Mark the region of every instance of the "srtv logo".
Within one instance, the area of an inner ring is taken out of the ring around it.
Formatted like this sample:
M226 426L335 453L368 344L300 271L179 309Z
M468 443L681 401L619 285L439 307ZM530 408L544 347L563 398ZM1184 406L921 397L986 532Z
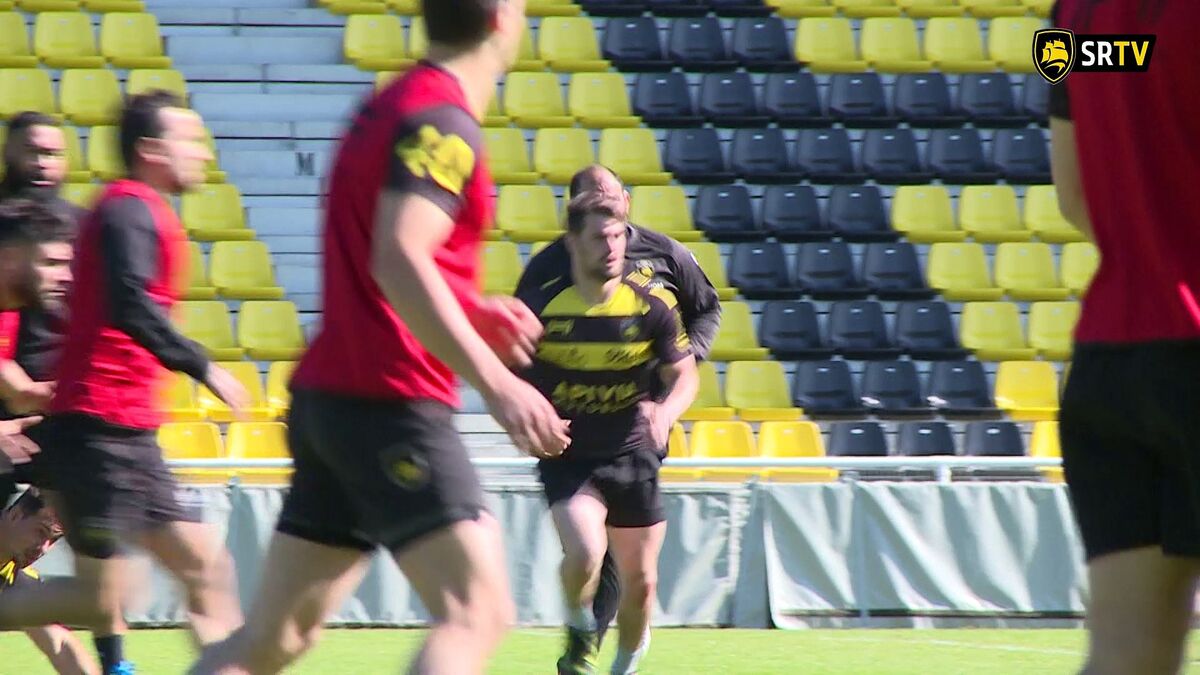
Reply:
M1155 43L1155 35L1077 34L1065 29L1046 29L1035 32L1032 47L1033 62L1038 72L1051 84L1058 84L1072 72L1144 72L1149 68Z

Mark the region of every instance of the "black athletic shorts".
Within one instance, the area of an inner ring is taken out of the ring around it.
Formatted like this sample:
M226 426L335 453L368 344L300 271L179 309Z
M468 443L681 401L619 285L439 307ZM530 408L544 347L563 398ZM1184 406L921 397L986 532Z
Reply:
M380 545L396 553L423 536L460 521L477 519L486 510L479 480L453 421L453 409L434 400L386 401L299 390L294 392L289 417L289 443L294 462L294 474L277 529L284 533L321 544L367 551Z
M154 430L136 429L114 425L97 418L80 414L65 414L47 418L38 434L43 446L37 464L37 474L46 476L58 494L66 539L75 552L93 558L108 558L122 551L127 538L173 522L202 522L202 505L182 489L165 462Z
M1089 560L1110 553L1156 545L1169 555L1200 557L1200 342L1159 342L1134 345L1077 344L1061 406L1060 431L1065 476Z
M606 524L611 527L622 528L648 527L666 520L659 485L659 472L664 454L647 449L627 452L604 458L570 458L569 451L560 458L541 460L537 465L547 501L550 506L570 498L589 483L603 498L608 509Z

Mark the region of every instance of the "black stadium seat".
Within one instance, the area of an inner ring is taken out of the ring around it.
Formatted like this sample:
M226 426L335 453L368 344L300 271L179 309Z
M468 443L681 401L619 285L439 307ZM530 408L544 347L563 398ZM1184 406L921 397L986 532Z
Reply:
M785 26L782 19L772 16L766 16L759 18L745 18L734 22L731 45L732 56L748 71L763 72L782 70L796 71L799 66L793 58Z
M714 17L675 18L671 23L668 40L667 56L681 68L688 71L718 71L733 70L739 64L730 56L719 21Z
M605 30L603 44L603 56L618 68L624 71L666 71L671 69L673 63L665 58L656 21L651 17L628 17L608 20Z
M713 12L719 17L752 17L767 16L771 14L772 8L766 5L763 0L710 0Z
M844 358L854 360L893 359L899 357L902 351L895 346L889 334L884 313L879 302L867 300L834 302L831 307L828 322L828 344Z
M833 232L824 224L815 190L810 185L789 185L787 186L770 186L765 189L760 200L762 212L761 220L763 229L781 241L794 242L828 241L833 237Z
M830 114L844 125L851 128L894 127L899 120L889 112L882 82L877 73L836 74L831 77L828 106Z
M915 365L912 361L894 360L868 362L864 369L860 391L864 405L877 416L906 418L930 416L933 412L921 394L920 382Z
M658 16L671 17L698 17L707 14L711 8L708 0L646 0L647 8L650 12Z
M1051 182L1050 164L1046 136L1040 128L1029 128L1025 129L999 129L993 138L992 147L994 164L1008 182L1022 184L1047 184Z
M998 416L1000 412L995 406L988 384L986 374L980 361L939 361L934 363L929 375L927 391L930 404L942 414L948 417L973 418Z
M1012 84L1005 73L969 73L962 76L958 86L958 108L966 114L976 127L1015 127L1024 126L1031 121L1030 116L1017 109Z
M653 127L666 128L700 126L704 120L696 111L686 76L678 71L668 73L640 73L635 82L632 102L633 112L642 117L647 124Z
M1026 76L1022 87L1021 104L1022 111L1030 116L1039 124L1045 127L1048 123L1048 109L1050 86L1040 75L1031 74Z
M813 303L806 301L775 300L764 303L758 332L760 344L770 350L775 358L781 360L800 360L827 359L833 355L833 349L826 344Z
M814 76L809 72L785 73L767 74L763 87L763 110L780 126L787 128L829 127L834 119L825 113Z
M923 167L913 131L909 128L897 128L893 129L872 129L867 131L862 144L862 156L861 167L876 181L883 184L928 184L933 178L934 174Z
M896 437L896 455L911 457L946 456L954 456L958 454L952 430L946 422L938 421L910 421L898 425Z
M900 235L891 228L881 192L876 185L840 185L832 187L827 202L826 221L835 234L846 241L856 243L896 241Z
M781 129L773 127L760 129L739 129L735 132L730 149L730 168L744 180L749 183L759 184L794 183L804 175L790 164L788 145Z
M750 195L748 189L742 185L709 185L699 187L693 202L693 221L696 227L705 233L711 241L733 241L745 239L757 240L764 238L765 233L758 228Z
M793 287L788 275L788 267L783 247L777 242L746 242L734 244L729 258L727 274L730 283L738 289L742 295L749 299L767 299L794 298L799 294Z
M857 396L849 366L844 360L824 360L822 361L801 361L797 363L792 389L794 405L803 409L806 416L813 418L835 416L859 416L865 414L866 410Z
M981 139L977 130L973 128L954 129L936 129L931 132L927 147L928 167L942 181L952 184L987 184L996 182L1000 177L993 164L987 161L984 157Z
M716 127L761 127L766 125L770 118L759 110L756 95L756 88L749 74L744 72L710 73L704 76L701 83L699 98L699 109L701 114Z
M580 0L580 4L585 11L592 16L599 17L638 17L646 11L646 3L641 1L627 0Z
M832 128L828 129L804 129L800 132L796 145L796 163L809 179L816 183L843 184L858 184L865 181L867 175L858 169L848 133L844 128Z
M949 360L966 358L969 352L960 346L954 328L948 306L943 301L922 301L904 302L898 305L895 318L895 332L897 345L906 351L911 358L922 360Z
M797 285L804 293L819 299L862 299L868 294L867 289L858 278L849 247L846 243L842 242L806 243L800 246L796 257L794 278Z
M914 127L931 128L961 126L965 121L965 116L955 110L951 98L949 86L944 74L937 72L904 74L898 76L893 86L893 109L899 118Z
M881 242L866 244L863 252L861 277L872 293L882 300L911 300L932 298L936 292L928 287L915 248L910 242Z
M735 175L727 167L722 151L722 146L716 131L711 128L672 129L668 134L663 152L665 169L673 174L680 182L700 184L715 184L733 182Z
M831 424L829 440L827 451L830 456L843 457L885 457L890 455L885 433L882 428L877 422L867 421L860 422L843 422Z

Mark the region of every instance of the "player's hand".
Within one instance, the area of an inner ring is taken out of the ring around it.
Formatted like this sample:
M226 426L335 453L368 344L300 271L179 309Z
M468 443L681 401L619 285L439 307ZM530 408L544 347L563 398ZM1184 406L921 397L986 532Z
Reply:
M661 450L668 447L671 428L674 422L663 412L662 406L649 400L639 403L639 409L649 428L656 449Z
M210 362L207 369L204 383L211 392L230 407L235 416L239 416L249 405L250 401L249 394L239 380L228 371L215 364Z
M41 449L24 434L25 430L40 423L43 419L40 415L11 420L0 421L0 474L11 472L14 466L29 462Z
M22 388L15 393L9 402L9 408L14 414L25 415L45 411L48 407L54 395L56 386L56 382L32 382L27 386Z
M570 442L569 422L560 418L553 406L536 388L513 375L504 385L490 394L485 394L485 399L493 416L509 435L515 444L523 453L540 458L549 458L561 455Z
M482 299L469 317L475 329L507 367L522 369L531 365L537 342L542 335L542 324L536 315L520 300L507 296L490 296Z

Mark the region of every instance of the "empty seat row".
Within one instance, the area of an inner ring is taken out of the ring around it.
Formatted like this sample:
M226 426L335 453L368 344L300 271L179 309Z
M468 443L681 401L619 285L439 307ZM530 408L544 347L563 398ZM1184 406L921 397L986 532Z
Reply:
M41 64L56 68L99 68L107 63L119 68L171 68L171 59L164 55L157 19L150 13L109 12L101 19L98 49L89 14L78 12L47 11L37 15L34 24L32 51L23 15L13 12L0 12L0 67L29 68Z
M771 8L761 0L581 0L579 4L592 16L601 17L618 17L639 16L646 12L661 16L681 16L686 17L703 16L711 12L722 17L760 16L771 13Z
M940 243L931 245L926 264L927 279L930 285L950 301L978 301L997 300L1006 295L1016 300L1060 300L1070 295L1081 296L1099 265L1097 249L1086 241L1064 245L1060 270L1056 274L1053 253L1045 243L1027 243L1007 242L996 246L994 273L982 245L975 243Z
M766 0L767 4L776 9L781 15L794 18L811 17L829 17L839 13L854 17L880 17L897 16L902 13L918 18L960 16L967 13L983 18L1021 15L1031 13L1044 17L1049 15L1054 0Z
M284 289L277 285L270 251L265 243L257 241L219 241L213 244L207 262L198 242L188 241L189 262L189 283L184 295L185 300L212 300L218 297L240 300L281 300L284 296Z
M1054 186L1047 185L1029 186L1019 206L1014 189L1005 185L965 186L957 199L957 218L948 192L943 186L925 186L904 186L896 189L891 202L891 226L910 240L921 243L960 242L968 238L987 243L1028 241L1035 238L1052 243L1085 242L1084 234L1062 216Z
M91 12L130 12L139 13L145 11L145 6L143 0L0 0L0 10L10 10L17 9L27 12L54 12L77 11L83 10Z
M273 420L285 416L290 406L289 382L295 367L295 361L275 361L270 364L264 381L257 364L251 361L219 361L218 365L230 372L247 390L248 402L241 419L260 421ZM207 388L181 373L173 373L162 393L163 399L162 403L168 418L175 422L196 422L209 420L221 423L233 422L236 418L230 408Z
M334 13L345 15L368 14L383 14L390 12L406 16L419 15L421 10L420 0L318 0L319 5ZM526 14L530 16L576 16L581 13L581 8L571 0L526 0Z
M33 110L50 114L59 114L75 124L87 126L114 124L124 100L121 86L114 71L102 68L69 69L62 71L57 102L48 72L37 68L0 68L0 117L9 117L19 112ZM188 95L186 82L180 72L169 69L130 69L123 92L126 97L157 89L174 92L186 101Z
M595 150L588 130L580 128L545 128L537 130L533 143L533 161L531 166L525 138L518 129L485 129L485 138L490 152L497 151L497 159L491 164L497 171L497 183L532 183L542 179L557 185L566 185L577 171L598 161L611 168L628 184L666 185L672 176L664 172L658 144L653 131L643 128L611 128L600 131Z
M229 424L224 440L216 423L201 421L188 422L173 422L162 425L157 432L158 442L167 461L230 459L290 459L284 423L263 421L254 422L244 421ZM243 483L264 484L286 484L291 473L291 468L245 468L236 470L208 468L178 468L173 471L182 482L193 484L225 483L234 478Z
M180 218L190 238L199 241L246 241L255 239L255 232L247 226L240 193L234 185L208 183L183 195L180 200ZM104 185L96 183L72 183L64 185L62 194L65 199L85 208L90 208L95 198L103 189Z
M285 301L247 301L242 303L238 315L236 338L229 309L223 301L210 300L206 301L186 301L179 303L173 318L182 333L202 345L213 360L234 361L247 357L258 361L296 360L306 347L295 304Z

